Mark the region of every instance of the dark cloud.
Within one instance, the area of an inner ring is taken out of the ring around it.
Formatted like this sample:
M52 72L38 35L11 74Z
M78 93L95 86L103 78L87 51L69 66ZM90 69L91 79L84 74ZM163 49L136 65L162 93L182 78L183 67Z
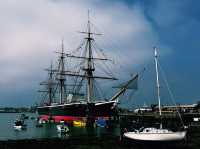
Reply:
M76 31L85 29L87 21L87 10L90 9L91 13L91 20L95 26L93 26L97 32L103 33L103 36L96 39L98 43L110 57L114 58L118 63L117 67L114 72L124 72L122 76L131 72L136 72L140 70L144 67L148 67L142 79L139 90L135 95L132 101L122 100L122 104L131 106L145 102L150 103L155 102L155 96L154 79L155 75L153 61L153 52L152 47L158 45L161 57L160 59L162 63L178 102L194 102L198 100L199 94L197 87L200 82L198 75L200 72L197 67L200 61L198 56L200 47L198 40L198 35L200 34L199 23L199 16L200 11L198 7L199 2L195 1L179 0L163 0L147 1L143 0L125 1L87 0L83 2L82 0L73 1L57 0L21 0L20 2L16 0L0 1L0 26L0 44L1 54L0 65L1 69L0 86L0 105L30 105L41 100L37 96L38 83L46 77L45 71L43 73L43 68L47 67L52 59L55 59L54 51L60 49L60 41L64 36L66 49L71 50L77 47L82 36L77 34ZM168 98L166 91L165 92L163 87L163 96L164 100ZM121 68L122 64L124 68Z
M51 0L46 0L42 1L38 0L21 0L20 2L16 0L0 1L1 26L0 31L1 36L0 38L1 58L0 62L1 70L1 75L0 82L1 86L0 95L1 93L0 102L2 105L6 105L11 102L14 105L33 104L36 100L34 96L37 92L39 82L44 79L46 74L43 72L43 68L47 67L52 59L55 59L54 51L59 50L61 38L64 37L66 49L75 49L79 44L80 39L84 37L75 33L79 30L84 30L87 22L87 10L91 9L91 21L95 24L98 31L104 34L102 37L97 39L98 43L104 48L109 50L104 51L110 56L125 65L137 65L145 63L149 58L151 54L149 50L155 42L157 44L157 38L155 33L152 29L151 25L145 17L141 7L135 4L130 6L121 1L111 2L101 1L101 6L99 0L92 1L90 0L83 1L79 0L75 1ZM122 50L124 54L120 54Z

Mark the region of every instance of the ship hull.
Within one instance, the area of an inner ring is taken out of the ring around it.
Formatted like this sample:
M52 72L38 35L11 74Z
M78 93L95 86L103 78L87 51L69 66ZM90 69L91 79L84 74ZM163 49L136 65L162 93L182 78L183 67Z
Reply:
M37 108L37 111L39 115L45 119L48 119L49 117L50 116L56 120L56 121L63 120L67 121L74 120L82 119L88 117L86 116L101 117L110 117L116 115L116 102L114 101L111 101L107 102L101 102L86 104L88 103L76 103L64 104L48 106L42 106Z

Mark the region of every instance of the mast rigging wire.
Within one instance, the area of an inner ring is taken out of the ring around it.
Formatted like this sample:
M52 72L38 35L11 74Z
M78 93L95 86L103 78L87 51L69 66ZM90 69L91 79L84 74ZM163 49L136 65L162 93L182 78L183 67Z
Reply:
M172 90L170 88L169 84L167 80L167 78L164 72L164 71L161 66L158 60L158 65L161 71L161 73L163 77L165 83L167 87L167 89L169 93L171 99L176 108L176 112L177 112L179 117L181 121L182 126L184 127L185 126L183 120L179 111L178 112L177 104L176 104L174 96Z

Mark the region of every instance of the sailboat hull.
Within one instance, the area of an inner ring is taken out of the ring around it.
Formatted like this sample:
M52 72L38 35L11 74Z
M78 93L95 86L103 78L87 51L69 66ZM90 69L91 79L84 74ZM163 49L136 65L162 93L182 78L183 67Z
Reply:
M179 132L163 133L142 133L132 132L128 132L124 133L124 137L132 140L139 141L154 141L158 142L163 141L179 141L184 140L186 135L186 131L181 131L183 132Z

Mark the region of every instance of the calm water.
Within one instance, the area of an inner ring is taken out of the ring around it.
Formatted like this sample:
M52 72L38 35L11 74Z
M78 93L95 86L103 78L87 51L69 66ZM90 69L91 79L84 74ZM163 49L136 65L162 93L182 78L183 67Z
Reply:
M37 116L36 114L28 113L29 119L25 120L25 124L27 124L27 129L25 130L17 131L13 129L14 121L22 114L16 113L0 113L0 140L15 139L28 139L47 138L53 138L60 137L60 135L57 131L56 126L56 124L43 124L43 127L36 127L36 120ZM119 127L109 130L105 128L101 128L99 127L92 129L76 127L69 127L70 131L67 137L71 137L90 136L101 137L101 135L108 135L110 134L118 136L120 135ZM31 119L31 117L33 117L36 119Z
M66 136L62 136L58 133L56 128L56 124L43 124L43 127L40 128L36 127L36 121L37 115L28 113L29 119L25 120L25 122L27 125L27 129L25 130L20 131L16 131L13 129L13 125L16 118L20 116L22 114L16 113L0 113L0 140L12 140L31 139L52 138L59 138L61 137L65 139L72 138L82 138L80 137L87 138L100 138L102 142L101 141L100 146L94 143L92 147L91 146L90 144L84 146L85 148L102 148L102 144L103 144L103 148L116 148L114 149L123 148L125 149L130 148L141 149L141 147L137 147L134 143L121 142L120 145L117 145L117 141L112 138L116 138L120 136L120 129L119 125L111 129L101 128L100 127L94 128L85 128L73 127L69 127L70 131ZM200 147L200 128L189 131L187 147L184 146L180 146L174 148L176 149L199 149ZM77 148L82 148L84 142L82 141L78 142L79 147ZM148 149L152 147L147 145L148 146L144 148L148 148ZM35 119L31 119L29 118L34 117ZM153 148L155 149L158 148L154 146ZM158 147L160 148L158 149L162 148L164 147Z

